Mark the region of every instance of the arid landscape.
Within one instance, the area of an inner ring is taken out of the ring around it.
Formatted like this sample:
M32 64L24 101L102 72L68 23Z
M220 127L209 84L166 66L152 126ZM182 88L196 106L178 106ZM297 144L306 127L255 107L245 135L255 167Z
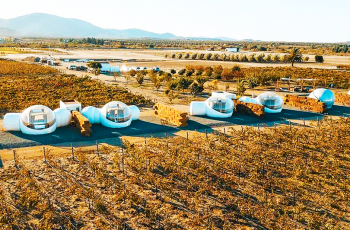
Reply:
M15 15L13 6L3 3L3 7L9 9L0 20L0 229L38 229L197 230L239 230L350 229L350 52L347 31L338 23L347 21L346 2L335 8L336 4L308 3L297 0L290 5L273 0L214 4L207 1L197 2L174 2L165 7L163 2L146 3L136 0L121 3L102 1L97 4L86 0L72 1L69 6L62 4L51 5L41 0L34 0L31 4L18 0L13 0L21 7ZM58 14L35 13L39 11L54 12ZM316 13L327 15L327 21ZM99 4L105 6L104 10L98 10ZM310 17L318 21L310 24Z

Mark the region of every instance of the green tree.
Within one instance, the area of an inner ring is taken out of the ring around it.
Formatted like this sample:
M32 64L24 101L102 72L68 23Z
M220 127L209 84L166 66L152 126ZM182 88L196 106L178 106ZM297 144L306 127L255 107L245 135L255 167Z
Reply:
M195 81L198 81L196 82L202 85L206 84L204 83L210 80L209 79L208 77L198 76L195 78Z
M151 82L154 83L157 81L157 74L152 70L151 69L148 73L148 76Z
M199 93L203 92L204 88L202 84L200 84L196 81L194 81L189 87L189 89L190 91L193 96L197 95Z
M281 62L280 61L280 56L276 54L272 57L272 61L275 63Z
M316 55L315 57L315 61L318 63L323 63L324 61L324 59L322 55Z
M95 71L95 75L97 76L100 75L100 68L97 68Z
M90 62L86 65L90 68L96 69L95 70L99 68L100 70L102 67L102 66L100 62L98 62L92 61L94 62Z
M264 61L268 63L270 63L272 60L272 58L271 54L269 54L265 56Z
M141 84L142 86L142 84L144 80L144 77L139 71L136 76L136 80L140 86Z
M204 75L208 77L211 77L213 73L213 69L210 65L209 67L206 67L205 70Z
M191 55L191 59L195 60L197 58L198 54L196 53L194 53Z
M259 81L258 78L257 78L253 76L251 77L249 77L247 81L249 88L253 89L259 85Z
M246 90L245 85L243 80L238 82L237 83L236 90L238 94L242 96Z
M182 69L177 73L180 75L181 75L185 74L186 70L187 69Z
M204 58L207 60L210 60L212 56L212 54L210 53L206 53L208 54L205 54Z
M128 83L131 78L131 76L127 73L122 76L125 78L126 82L127 86L128 84Z
M289 61L292 63L292 67L294 66L294 62L301 62L302 60L302 54L300 50L300 48L296 48L294 46L290 52L289 51L290 59Z
M176 55L178 59L181 59L183 55L182 53L179 53Z
M221 58L222 61L226 61L227 56L225 55L227 54L221 54L220 58Z
M214 67L213 71L216 79L220 79L221 77L221 73L223 72L223 68L220 64L219 66L214 66Z
M135 76L137 72L133 69L132 68L129 72L129 75L133 77Z
M224 68L221 74L221 79L226 81L231 80L234 78L234 75L231 69L227 68Z
M212 60L217 61L219 57L219 55L215 53L215 54L212 55Z
M181 77L177 79L177 83L176 88L178 90L182 90L183 92L183 94L185 90L188 89L189 86L193 81L188 78L182 77Z
M162 85L162 82L163 78L158 76L157 75L153 81L154 86L155 90L156 88L157 94L159 90Z

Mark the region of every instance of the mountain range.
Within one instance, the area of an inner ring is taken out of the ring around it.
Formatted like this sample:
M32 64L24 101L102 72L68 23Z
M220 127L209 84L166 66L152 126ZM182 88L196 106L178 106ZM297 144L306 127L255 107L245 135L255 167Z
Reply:
M236 39L222 37L214 38L208 38L200 37L196 38L182 37L177 36L171 33L155 33L139 29L126 29L122 30L114 29L105 29L94 25L85 21L77 19L60 17L55 15L40 13L34 13L10 19L0 19L0 36L7 37L55 37L78 38L86 37L105 38L144 38L167 39L182 39L205 40L224 40L233 41Z

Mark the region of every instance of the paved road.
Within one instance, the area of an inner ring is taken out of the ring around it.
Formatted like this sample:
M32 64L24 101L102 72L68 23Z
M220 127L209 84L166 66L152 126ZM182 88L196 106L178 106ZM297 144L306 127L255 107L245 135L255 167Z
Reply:
M186 127L179 128L167 125L162 125L159 118L151 113L153 111L147 110L142 112L139 120L133 122L129 127L121 129L112 129L99 125L93 125L93 134L89 137L83 137L77 129L71 126L59 128L54 132L50 134L38 136L33 136L24 134L21 132L0 132L0 149L5 149L32 146L41 145L46 145L70 142L92 141L107 138L119 138L122 136L131 136L155 134L170 132L175 132L181 130L201 130L206 129L210 130L215 127L225 126L242 125L252 126L263 125L271 126L275 124L288 123L284 120L317 120L317 118L322 119L325 115L321 114L296 110L285 106L281 113L277 114L266 114L263 119L247 115L234 113L232 117L225 119L220 119L198 116L194 116L190 117L189 125ZM328 115L335 116L350 116L350 107L338 106L336 105L330 110Z

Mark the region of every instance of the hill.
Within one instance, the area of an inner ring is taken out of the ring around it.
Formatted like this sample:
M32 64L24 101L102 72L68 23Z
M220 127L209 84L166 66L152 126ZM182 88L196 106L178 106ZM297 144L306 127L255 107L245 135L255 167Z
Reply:
M135 28L121 30L115 29L105 29L94 25L88 22L82 20L71 18L66 18L44 13L34 13L10 19L0 19L0 36L35 37L69 37L78 38L85 37L108 38L120 38L124 39L131 38L144 38L167 39L184 39L183 37L177 36L171 33L156 33ZM185 39L198 40L221 40L234 41L235 39L223 37L224 38L186 37Z
M127 29L123 30L111 29L104 29L82 20L70 18L65 18L53 15L40 13L31 14L22 16L11 19L0 19L0 27L5 28L2 36L9 35L5 32L12 32L17 36L33 36L56 37L93 37L116 38L145 38L143 37L166 39L176 37L176 36L170 33L158 34L160 33L155 33L138 29Z

